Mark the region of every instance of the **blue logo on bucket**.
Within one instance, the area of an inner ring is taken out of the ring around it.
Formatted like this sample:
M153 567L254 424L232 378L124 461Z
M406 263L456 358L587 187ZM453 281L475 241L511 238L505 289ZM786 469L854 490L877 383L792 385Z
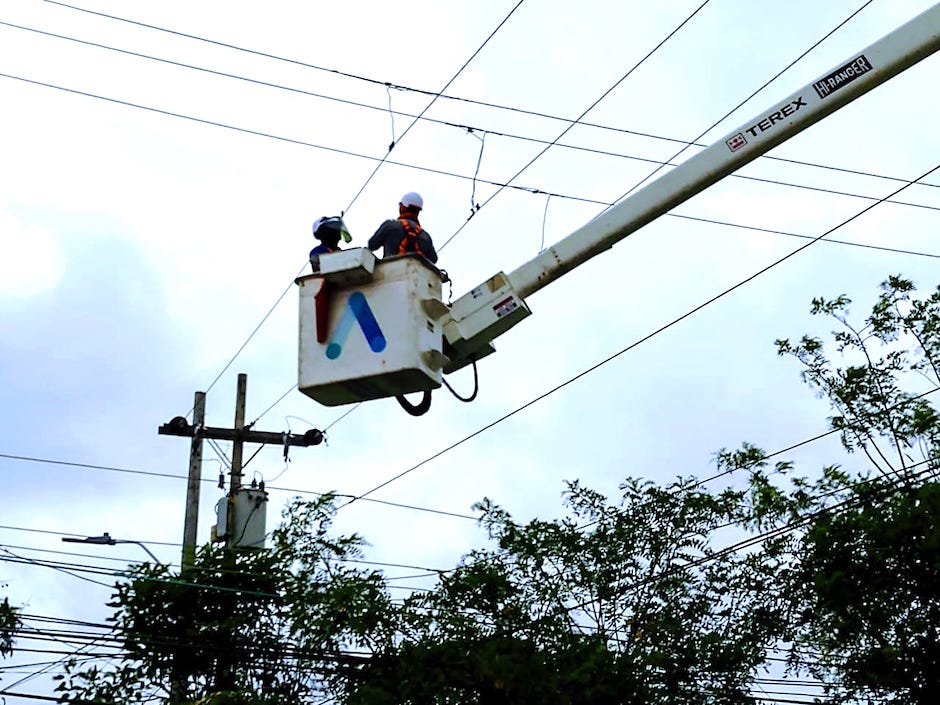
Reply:
M386 348L387 342L372 311L364 295L360 292L354 292L349 298L331 339L327 344L326 355L328 359L336 359L341 355L343 348L347 341L354 323L358 323L372 351L378 353Z

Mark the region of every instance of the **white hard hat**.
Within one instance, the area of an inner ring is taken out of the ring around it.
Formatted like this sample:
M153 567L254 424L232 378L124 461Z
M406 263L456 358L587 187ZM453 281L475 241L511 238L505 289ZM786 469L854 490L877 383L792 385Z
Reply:
M419 209L423 209L423 200L419 193L413 192L407 192L400 200L401 205L407 207L411 207Z

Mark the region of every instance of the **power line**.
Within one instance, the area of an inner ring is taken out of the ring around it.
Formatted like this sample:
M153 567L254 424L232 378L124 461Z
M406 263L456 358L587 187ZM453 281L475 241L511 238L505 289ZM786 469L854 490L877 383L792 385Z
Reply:
M138 470L127 468L83 463L30 456L4 453L0 453L0 458L19 461L106 471L181 480L186 480L187 476L175 474ZM448 516L475 521L476 517L460 513L379 499L366 499L364 500L387 506ZM271 491L281 491L306 495L320 496L332 494L340 498L355 496L344 493L321 492L287 487L269 486L265 489ZM215 480L208 478L202 478L199 482L215 484ZM55 532L62 536L67 532ZM75 536L80 536L80 534L69 534ZM0 526L0 529L10 527Z
M212 389L230 367L276 309L287 294L294 287L294 279L301 274L306 267L305 264L280 295L230 359L205 390L206 395ZM187 418L192 414L194 409L191 409L187 416ZM291 391L290 389L284 396Z
M506 187L535 194L548 195L569 200L594 203L608 207L612 204L563 194L549 193L538 189L516 186L511 183L551 147L578 122L573 123L507 182L501 183L440 170L391 161L386 157L378 158L345 150L236 126L130 102L9 74L0 73L2 77L24 82L153 112L257 136L266 137L294 144L379 162L379 166L386 163L429 172L461 179L478 181L497 187L497 191L481 205L486 205ZM292 282L283 291L238 349L212 381L207 388L207 392L214 387L280 304L292 287ZM841 195L868 199L872 197L794 184L789 184L739 175L739 178L791 186L810 190L834 193ZM441 250L462 231L469 221L469 218L457 231L440 246ZM936 210L940 208L921 204L901 202L900 205ZM581 115L587 114L603 97ZM306 267L306 262L299 271L297 277ZM285 396L294 388L285 391Z
M245 82L374 111L389 112L386 108L284 85L175 61L90 41L16 24L0 21L0 25L128 55L135 57ZM395 115L432 123L465 131L476 132L511 139L531 142L599 155L650 163L660 166L675 166L672 162L642 157L555 141L551 141L477 126L472 126L400 111L391 111ZM802 166L899 182L905 182L902 178L762 154L761 160L773 160ZM656 140L680 143L687 146L707 147L708 145L695 141L690 142L675 138L594 125L606 130L629 133ZM811 188L800 185L754 178L736 174L731 177L782 184L794 187ZM921 183L923 187L940 188L939 184ZM552 117L553 120L569 122L566 118ZM563 198L575 198L561 194L550 195ZM492 106L506 110L513 110L507 106ZM920 204L904 204L921 208ZM592 124L581 121L583 127ZM450 98L442 94L436 95L442 98ZM851 196L858 194L843 194Z
M666 217L673 217L698 222L712 224L732 228L741 229L801 239L812 240L815 236L752 226L724 221L674 213L668 213ZM940 258L940 254L930 253L848 241L827 238L820 243L853 247L920 257Z
M0 561L5 562L33 564L34 565L52 568L77 579L87 582L110 588L111 584L92 579L78 574L72 570L50 563L45 563L26 558L21 557L13 553L6 549L0 548L0 552L8 555L10 557L0 557Z
M525 0L519 0L507 15L487 37L444 86L440 91L436 93L421 112L407 127L397 141L401 140L418 122L432 106L449 86L453 83L489 42L502 28ZM394 140L389 147L388 151L350 202L344 212L349 210L375 176L396 144Z
M474 181L492 186L498 189L484 205L505 188L536 195L543 195L570 201L609 207L615 202L549 191L533 187L516 185L512 183L532 161L508 181L501 182L439 169L386 159L352 151L238 126L123 100L12 74L0 73L0 77L146 111L251 135L365 160L374 161L442 176L468 181ZM734 174L730 177L818 192L872 200L877 198L854 193L742 175ZM940 210L940 207L910 202L888 201L893 204L930 210ZM289 285L259 324L263 324L290 289ZM875 178L897 181L902 180L894 177L841 170L858 173ZM568 146L551 142L539 141L547 145L539 156L553 146ZM670 161L665 162L651 159L642 159L645 161L663 165L673 165ZM466 222L444 244L450 241L466 226ZM638 159L629 155L611 155L629 159ZM295 277L307 267L305 262ZM819 167L838 170L834 167Z
M805 526L817 517L828 514L836 514L842 511L848 511L856 507L864 498L850 498L831 506L825 507L793 520L786 524L727 546L722 549L675 567L666 569L657 574L623 587L624 592L642 587L653 582L657 582L678 573L700 566L729 554L735 553L761 543L767 540L790 532ZM910 469L925 465L926 469L919 472L913 477L935 475L937 469L933 467L936 461L933 457L915 464L911 465ZM896 490L896 483L887 480L889 486ZM578 605L571 609L579 609L585 605Z
M506 186L501 186L482 203L471 215L437 250L441 251L462 232L478 210L488 204L540 158L575 126L582 123L583 118L590 112L668 41L699 13L711 0L705 0L700 5L640 60L636 63L575 119L571 121L560 134L531 159L506 182Z
M936 171L940 168L940 163L916 179L895 190L888 196L868 206L799 247L683 314L658 328L643 337L526 403L417 464L399 473L338 508L342 508L362 497L366 497L414 471L452 449L457 447L571 384L681 322L747 284L846 225L857 219L889 198Z
M521 169L512 177L508 183L511 183L543 155L559 140L579 123L579 121L617 87L662 46L695 16L711 0L704 0L704 2L694 11L676 28L664 39L626 73L585 111L581 115L578 119L569 124L553 142L546 146ZM424 110L419 117L423 116L437 98L460 74L486 44L503 26L521 4L524 0L519 0L507 16L488 37L479 48L458 71L445 86L443 90L436 95ZM263 324L279 304L290 288L290 284L287 289L281 295L231 359L210 385L207 391L215 385L224 373L254 336ZM380 167L387 162L387 158L395 144L393 142L387 154L380 160L371 174L352 200L346 210L350 208L375 175ZM485 206L495 198L507 186L502 186L481 205ZM446 240L440 248L441 250L459 234L463 228L463 225L456 233ZM77 8L77 7L47 0L61 6L79 10L83 8ZM418 118L416 118L405 131L407 133L417 122ZM166 111L156 111L165 114L179 116L179 114L173 113ZM123 19L107 15L101 15L113 19ZM126 105L132 105L122 101L116 101ZM475 174L473 180L476 184L477 178ZM149 25L144 25L151 28L158 29ZM132 104L136 107L144 107L134 104ZM209 123L220 125L222 123ZM198 120L200 122L206 122L208 121ZM43 85L52 85L50 84L40 84ZM254 131L248 131L256 134ZM85 95L89 94L81 93ZM289 140L293 142L297 141Z
M753 462L763 462L774 457L829 436L843 429L832 429L771 453L764 454ZM359 559L341 559L345 562L379 566L432 571L436 574L448 571L407 564L371 561ZM698 481L690 485L682 487L681 492L706 484L743 468L734 467L712 476ZM53 551L25 546L5 546L11 548L66 555L101 558L93 555L58 551ZM885 411L890 411L913 402L935 392L940 391L940 387L936 387L915 397L899 402ZM58 535L63 532L12 526L0 526L0 529L4 529ZM168 542L149 542L147 543L178 547L179 544ZM81 564L59 563L70 568L88 567ZM590 522L577 528L583 530L598 522ZM108 558L108 560L124 560L122 559ZM467 518L476 519L468 516Z
M373 170L351 200L343 212L344 214L349 211L376 175L382 166L386 164L393 149L418 122L437 100L441 93L449 87L460 75L492 38L505 24L525 0L518 0L508 14L444 86L439 93L435 95L418 116L414 118L399 138L391 143L385 155L378 161ZM234 361L280 303L288 291L293 287L290 283L287 288L276 301L262 320L251 333L226 366L219 374L206 391L214 385ZM306 267L306 262L300 271L302 272ZM292 390L288 390L284 395L288 394Z
M55 0L44 0L50 4L109 19L130 24L240 52L344 77L391 89L400 90L448 100L452 100L506 111L568 123L573 121L569 118L559 117L544 113L482 101L448 95L438 92L410 87L321 66L243 47L233 44L211 39L134 20L87 9ZM584 126L647 137L656 137L644 133L587 122L579 119L579 123Z
M702 305L622 350L536 398L527 404L500 418L495 421L397 475L362 495L355 496L351 495L334 493L338 498L349 497L350 501L346 506L354 501L360 500L380 503L391 506L435 513L477 521L477 517L385 501L367 497L366 495L379 489L424 465L478 435L508 418L610 361L657 334L663 330L704 307L735 288L733 287ZM0 458L104 470L179 479L187 479L183 476L165 473L157 473L110 466L96 465L63 461L33 457L0 453ZM763 456L760 460L765 460L835 433L839 429L833 429L778 451ZM812 242L802 248L790 253L789 257L824 237L867 211L862 211L851 218L838 225L822 235L811 238ZM697 485L712 481L733 472L733 470L728 470L698 482ZM291 492L319 495L324 494L311 491L283 488ZM30 530L19 527L0 526L0 529ZM356 405L337 420L334 424L356 409L360 405ZM55 533L60 535L65 532L43 532L39 530L32 530L42 533ZM917 398L938 390L934 389ZM769 267L762 270L758 274L765 272ZM783 261L779 260L770 267ZM208 478L202 482L211 482ZM748 281L758 275L753 275ZM269 489L279 489L274 486ZM168 543L164 545L176 545Z
M298 146L316 149L344 156L352 157L380 163L383 158L278 135L271 133L238 126L119 99L7 73L0 73L0 77L108 102L210 126L222 128L245 134L272 139ZM384 163L433 174L472 181L474 177L429 167L425 167L384 159ZM476 181L490 185L530 192L537 191L528 187L514 186L477 178ZM567 196L569 200L591 203L601 203L590 199L573 196Z
M770 537L777 535L780 530L789 530L803 525L809 520L823 512L833 512L840 511L840 508L849 509L853 508L849 500L810 514L798 521L792 522L786 526L749 539L722 550L717 554L707 556L700 560L680 568L684 570L714 559L731 551L737 551L742 547L746 547ZM670 571L665 571L663 575L653 576L649 580L666 578ZM77 635L74 633L60 633L59 636L71 637ZM78 623L89 626L96 626L91 623ZM583 606L576 606L570 609L578 609ZM927 472L934 472L931 468Z
M100 566L88 564L59 561L39 561L15 554L9 549L58 554L97 559L119 561L124 560L88 554L62 552L26 546L16 546L0 543L0 550L5 550L13 559L0 558L0 561L28 563L54 568L60 567L103 575L123 576L127 570L117 571ZM427 574L439 575L443 570L426 566L382 561L375 561L351 557L335 559L340 562L384 568L391 568L423 571ZM242 574L241 570L221 570L213 568L214 572ZM35 529L29 529L18 527L0 527L1 528L28 531L40 531ZM129 560L125 562L132 564L146 563L144 561ZM41 531L41 533L54 534L58 533L51 531ZM178 547L182 544L167 544ZM395 579L403 579L399 576Z
M53 702L60 703L61 699L57 697L35 694L5 690L5 689L0 691L0 696L5 696L21 698L29 700L35 700L47 702ZM92 705L91 701L82 701L72 700L71 702L75 705L85 705L85 703Z
M229 43L100 12L52 0L45 0L50 4L80 12L157 31L255 56L327 73L385 88L474 105L558 122L571 123L573 118L463 97L454 96L377 79L256 50ZM690 143L686 140L582 120L578 123L585 127L686 145ZM765 159L904 182L903 178L887 176L773 156L765 155ZM373 106L364 106L385 112L386 109ZM940 188L938 184L922 184L929 187ZM406 113L395 113L407 117L417 117ZM692 143L703 148L709 145ZM327 96L322 96L331 100L340 100ZM425 117L421 119L435 121L431 118ZM463 130L467 127L458 124Z
M867 0L861 6L802 53L795 59L755 90L749 95L703 131L691 142L684 146L666 162L670 162L688 149L692 144L696 142L757 95L837 31L868 6L874 0ZM637 183L616 201L621 200L641 186L662 169L661 165Z
M732 228L807 240L814 240L815 236L713 219L676 213L667 213L665 216ZM842 240L826 238L821 243L913 256L940 259L940 254ZM295 382L261 413L250 425L256 423L279 404L293 391L298 387ZM362 401L352 406L343 414L332 422L324 431L328 430L334 426L361 406ZM885 203L933 208L933 207L887 200ZM846 193L840 195L847 195L868 199L869 197ZM786 184L798 188L811 188L795 184ZM871 200L878 200L872 197Z

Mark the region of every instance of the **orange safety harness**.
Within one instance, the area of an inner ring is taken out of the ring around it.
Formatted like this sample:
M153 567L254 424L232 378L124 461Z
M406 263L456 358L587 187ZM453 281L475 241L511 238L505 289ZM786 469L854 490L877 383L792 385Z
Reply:
M405 231L405 236L401 239L398 250L398 255L403 255L409 252L414 252L423 256L418 241L418 237L422 231L420 224L415 221L400 216L399 220Z

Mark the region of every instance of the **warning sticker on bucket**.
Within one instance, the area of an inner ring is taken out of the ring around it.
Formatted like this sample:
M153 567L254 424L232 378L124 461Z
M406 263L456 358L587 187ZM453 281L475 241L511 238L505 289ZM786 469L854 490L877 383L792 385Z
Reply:
M514 297L509 297L493 306L493 309L499 319L511 313L518 308L519 304Z

